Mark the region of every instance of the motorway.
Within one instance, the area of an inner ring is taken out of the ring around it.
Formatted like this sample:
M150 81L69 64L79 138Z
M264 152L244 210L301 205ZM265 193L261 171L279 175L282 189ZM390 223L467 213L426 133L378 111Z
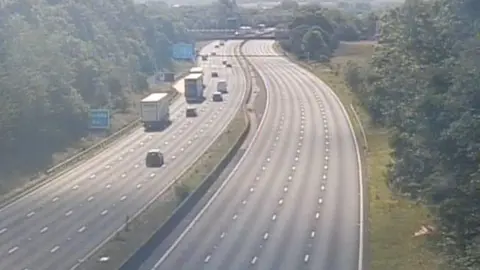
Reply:
M345 110L330 89L315 76L282 57L251 57L251 61L265 82L267 93L266 112L252 143L230 176L186 228L162 256L158 256L142 269L163 270L180 269L184 270L215 269L221 270L258 269L286 270L299 269L348 270L360 269L362 237L361 214L363 210L360 193L362 189L358 148ZM244 47L244 53L250 55L276 54L273 48L273 41L248 41Z
M238 62L234 59L229 59L233 67L229 69L220 69L222 58L214 58L202 63L205 71L206 101L198 106L199 117L185 119L185 102L181 96L171 107L172 125L163 132L147 133L140 128L99 154L30 194L21 198L0 210L0 269L17 270L27 269L34 270L68 270L123 225L127 215L132 216L149 203L160 191L164 189L184 170L191 166L197 157L201 155L228 124L240 106L246 89L246 79ZM211 103L211 94L216 86L216 79L210 77L211 69L218 69L220 77L227 78L230 91L223 102ZM163 168L145 168L145 155L150 148L160 148L165 155L166 163ZM214 49L212 44L203 49L203 54L215 50L220 54L233 54L239 47L240 41L230 41L218 49Z

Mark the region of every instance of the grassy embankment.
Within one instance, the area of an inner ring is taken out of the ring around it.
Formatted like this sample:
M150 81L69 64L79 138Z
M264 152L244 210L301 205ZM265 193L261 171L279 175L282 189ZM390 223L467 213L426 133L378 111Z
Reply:
M197 188L205 178L220 162L238 140L247 127L247 123L243 109L240 109L226 129L209 148L197 161L194 165L189 168L167 192L160 196L139 215L128 224L128 231L123 230L118 233L101 248L94 253L87 261L81 264L78 270L110 270L117 269L139 248L152 236L171 215L175 207L179 205L183 198L175 192L179 190L191 192ZM108 262L102 262L98 260L103 257L109 257Z
M368 187L367 199L368 211L368 226L369 234L366 238L369 258L372 270L432 270L437 269L437 256L428 249L423 237L413 237L414 232L418 231L423 224L428 223L431 218L427 209L408 200L400 198L391 192L387 185L386 173L388 165L391 161L391 149L388 144L389 134L387 130L374 126L366 110L361 106L359 101L346 84L342 72L348 61L352 61L363 64L367 64L373 52L374 46L372 42L357 42L355 43L344 43L337 49L329 67L321 64L309 64L313 72L333 89L347 109L355 127L359 144L364 145L359 125L354 112L350 109L352 104L362 123L368 144L368 149L363 158L363 165L368 176L365 187Z

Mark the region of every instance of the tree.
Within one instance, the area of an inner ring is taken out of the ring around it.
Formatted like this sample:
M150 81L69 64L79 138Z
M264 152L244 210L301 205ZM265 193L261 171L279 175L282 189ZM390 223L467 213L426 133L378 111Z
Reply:
M171 44L185 38L184 32L177 19L170 17L168 8L160 4L151 4L148 9L127 0L118 1L108 0L100 2L91 0L75 1L38 0L40 1L8 1L0 7L0 120L0 178L6 179L22 172L34 171L51 163L52 153L62 150L81 138L88 135L88 108L108 108L114 111L125 111L129 109L128 95L133 92L141 92L147 89L146 77L157 69L172 69L172 61L169 48ZM10 188L10 183L1 182L2 187Z
M381 18L381 32L378 47L368 67L349 66L346 76L351 87L371 112L374 121L393 130L394 136L391 141L394 160L389 173L390 186L399 193L425 203L432 208L440 232L437 246L454 269L480 269L480 155L480 58L479 54L480 42L477 36L480 30L480 6L478 1L463 0L459 1L438 0L427 2L416 0L408 0L402 7L391 10Z

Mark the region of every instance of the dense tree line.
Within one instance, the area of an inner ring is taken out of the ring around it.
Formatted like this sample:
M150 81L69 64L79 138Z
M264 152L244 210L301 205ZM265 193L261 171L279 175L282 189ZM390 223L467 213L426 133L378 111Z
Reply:
M187 38L180 27L175 25L166 8L160 5L154 6L135 5L129 0L116 1L112 0L19 0L6 2L0 6L0 175L9 175L18 170L29 168L32 164L45 166L50 162L49 158L52 154L84 136L88 131L88 108L106 108L123 111L129 108L128 94L147 89L146 77L157 69L171 69L170 43Z
M441 0L431 1L407 0L403 6L390 11L381 18L381 33L379 44L369 67L364 68L351 64L346 73L346 79L369 110L375 122L395 131L391 142L395 162L391 167L389 181L391 188L429 205L437 217L438 237L433 241L451 264L453 269L480 269L480 38L480 0Z
M227 28L227 21L229 18L233 18L237 19L239 23L241 22L240 13L241 8L237 5L235 0L217 0L219 1L212 2L206 5L187 5L174 8L170 11L174 13L180 24L189 29L223 29Z
M288 8L292 11L289 19L286 15L282 20L283 28L288 28L288 37L282 37L280 44L283 48L299 57L301 59L306 59L320 61L328 61L334 51L338 46L340 41L355 41L359 40L370 39L375 35L377 17L374 13L360 14L351 14L335 9L327 9L316 6L298 6L292 5Z

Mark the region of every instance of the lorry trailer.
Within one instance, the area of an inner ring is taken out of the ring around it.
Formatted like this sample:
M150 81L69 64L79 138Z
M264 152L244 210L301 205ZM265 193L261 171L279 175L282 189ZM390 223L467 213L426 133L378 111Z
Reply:
M170 124L169 105L168 93L153 93L141 100L140 105L140 110L141 120L146 131L160 130L164 128Z
M189 72L191 73L189 74L202 74L203 76L204 72L204 71L202 67L195 67L191 68Z
M185 99L187 103L200 103L204 101L204 94L203 75L201 74L191 74L184 78L185 89L184 93Z

